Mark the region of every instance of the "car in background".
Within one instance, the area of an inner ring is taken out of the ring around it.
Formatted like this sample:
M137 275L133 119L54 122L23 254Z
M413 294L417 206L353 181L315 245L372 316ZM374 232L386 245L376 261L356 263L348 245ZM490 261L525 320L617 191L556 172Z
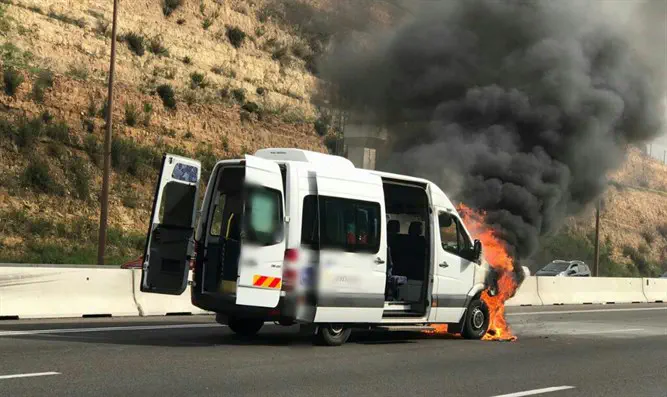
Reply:
M666 272L659 278L663 278L667 279L667 272Z
M575 260L565 261L567 260L554 260L535 273L535 276L554 276L577 277L591 277L591 272L588 266L583 261Z

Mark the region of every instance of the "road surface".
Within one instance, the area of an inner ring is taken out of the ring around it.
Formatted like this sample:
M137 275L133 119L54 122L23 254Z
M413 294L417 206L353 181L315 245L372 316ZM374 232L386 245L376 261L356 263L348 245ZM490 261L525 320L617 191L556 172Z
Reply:
M556 397L579 396L606 396L667 397L667 304L636 305L590 305L573 307L561 306L510 308L508 318L519 338L514 343L470 341L444 336L430 336L412 333L378 333L358 335L341 348L315 347L294 328L266 325L256 339L250 342L238 339L225 327L217 325L210 316L57 320L43 321L0 321L0 396L309 396L502 396L543 395Z

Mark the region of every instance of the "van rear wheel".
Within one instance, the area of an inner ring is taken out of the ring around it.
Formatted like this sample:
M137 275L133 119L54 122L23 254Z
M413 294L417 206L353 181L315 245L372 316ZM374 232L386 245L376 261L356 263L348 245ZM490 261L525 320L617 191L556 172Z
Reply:
M352 330L349 328L347 328L340 324L323 324L318 327L317 332L315 336L315 340L316 344L326 346L339 346L345 343L349 338L351 334Z
M461 333L464 338L469 339L481 339L487 332L489 324L489 312L485 303L479 299L474 299L470 303L463 320L463 324L461 324Z
M256 335L262 327L264 323L264 319L253 319L233 317L229 317L228 321L228 325L231 330L235 333L240 336L246 337L250 337Z

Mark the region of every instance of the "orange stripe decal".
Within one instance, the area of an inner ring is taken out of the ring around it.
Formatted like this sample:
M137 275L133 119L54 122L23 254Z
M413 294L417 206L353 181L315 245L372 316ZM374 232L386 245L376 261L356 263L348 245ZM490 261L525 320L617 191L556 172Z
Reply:
M274 289L281 288L281 278L277 277L272 277L257 275L253 275L253 286L258 287L269 288Z

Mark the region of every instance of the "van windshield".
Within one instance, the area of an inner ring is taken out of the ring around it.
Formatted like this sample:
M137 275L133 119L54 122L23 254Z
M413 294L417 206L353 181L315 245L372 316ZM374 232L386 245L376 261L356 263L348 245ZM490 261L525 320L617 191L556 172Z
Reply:
M266 246L276 244L282 242L284 233L282 205L282 196L280 191L263 187L250 187L246 198L245 207L245 237L244 242L254 244Z

